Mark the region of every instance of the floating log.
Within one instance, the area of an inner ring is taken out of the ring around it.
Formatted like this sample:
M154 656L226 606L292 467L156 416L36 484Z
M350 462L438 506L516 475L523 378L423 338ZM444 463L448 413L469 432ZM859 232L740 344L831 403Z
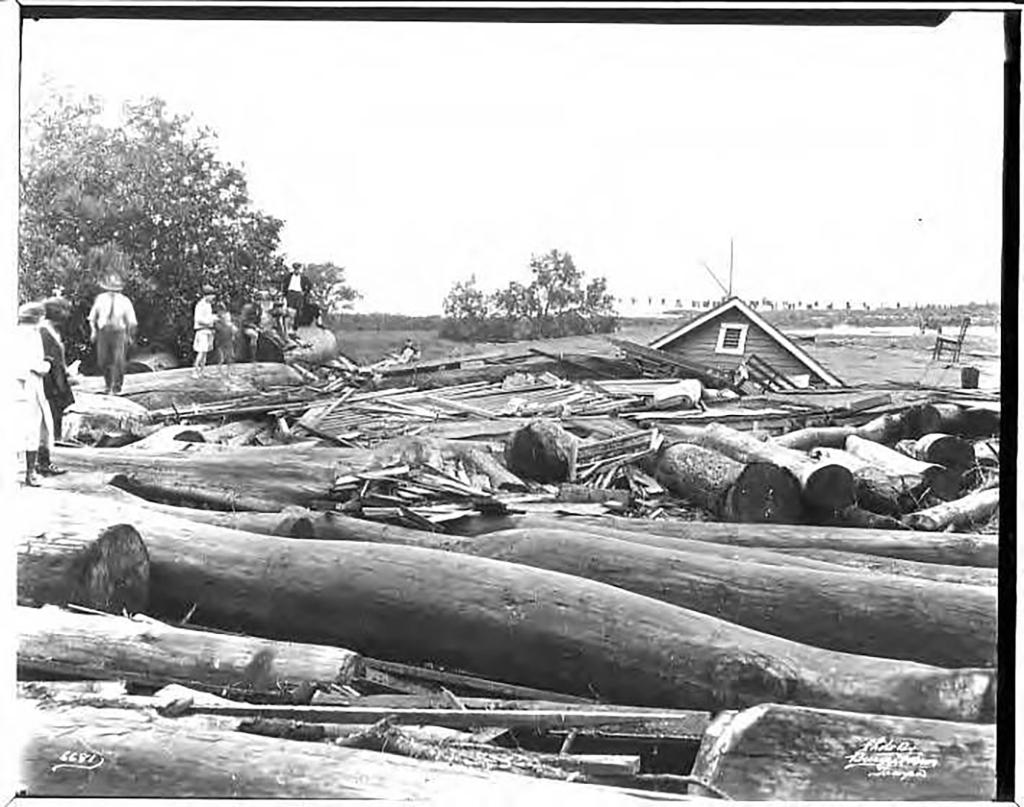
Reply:
M841 509L854 503L854 481L851 472L843 466L825 461L816 462L803 453L767 442L759 441L739 431L720 424L713 423L704 427L698 436L682 439L720 452L737 461L745 463L760 462L772 464L790 471L800 484L805 503L811 506L829 510Z
M942 503L933 507L907 515L904 520L910 528L918 530L936 531L948 528L966 527L986 523L999 508L999 488L995 487L970 494L959 499Z
M929 490L940 498L948 500L956 497L960 489L960 474L953 470L934 463L926 463L912 458L880 444L853 436L847 439L845 450L891 477L920 477Z
M655 476L660 483L675 494L702 507L715 515L729 521L793 523L802 515L799 484L789 472L773 464L761 462L739 463L714 450L687 443L676 443L663 450L657 460Z
M506 448L506 463L510 471L523 478L543 482L574 481L579 439L564 429L555 420L537 419L515 432Z
M591 580L511 563L418 547L261 537L141 511L137 523L151 555L151 613L171 620L190 612L194 623L272 638L340 645L369 656L415 663L428 660L479 675L534 687L640 705L709 709L735 708L773 699L825 707L963 720L986 719L992 708L993 671L945 670L927 665L839 653L800 645ZM37 511L55 513L69 509L102 523L121 507L106 501L35 488L27 493Z
M32 606L47 604L62 605L71 603L102 611L144 610L149 602L150 566L147 550L135 527L115 519L101 523L77 515L72 508L58 513L38 513L27 510L25 516L17 522L17 599L19 604Z
M48 607L18 609L18 670L38 676L53 674L102 679L114 679L160 687L172 683L233 696L253 695L287 700L300 688L349 683L362 666L358 654L341 648L278 641L173 627L150 619L141 620L112 616L89 616Z
M760 631L810 645L850 653L917 661L943 667L994 666L996 631L996 594L994 590L843 570L830 572L733 562L695 554L655 548L567 531L512 530L472 539L457 549L481 557L512 562L593 579Z
M941 465L961 473L975 463L974 447L970 442L956 436L942 433L930 433L905 445L901 442L897 447L909 456L922 462Z
M242 395L249 395L274 387L294 387L303 384L303 377L294 369L282 363L236 363L229 374L223 374L218 367L208 367L205 373L198 377L194 376L192 368L184 368L126 375L121 395L151 410L176 407L182 409L195 404L227 400ZM90 378L82 380L81 389L87 392L102 392L103 383L101 378Z
M723 713L709 729L690 774L738 801L766 800L784 802L817 801L992 801L995 797L996 726L859 714L765 703L744 711Z
M38 701L20 701L19 723L22 727L21 778L24 795L38 797L152 798L155 793L165 798L345 798L397 800L421 799L426 792L443 801L492 802L510 795L539 803L585 800L589 804L621 804L629 792L600 785L583 785L538 779L500 772L484 772L328 744L298 744L212 727L204 718L164 718L142 710L46 704Z
M794 556L801 559L812 558L849 568L924 579L937 582L963 584L978 586L996 586L999 572L993 568L986 568L928 563L829 549L815 549L807 546L797 548L777 548L771 551L777 554Z
M647 541L653 538L683 539L763 549L796 548L830 549L924 562L998 568L998 542L995 536L935 533L920 531L894 531L800 525L761 524L757 525L669 520L634 519L607 515L593 516L550 517L527 522L523 516L478 517L464 519L467 523L451 522L453 531L470 534L511 529L529 523L561 524L571 529L590 532L594 526L610 537L621 537L613 532L632 534L631 540Z

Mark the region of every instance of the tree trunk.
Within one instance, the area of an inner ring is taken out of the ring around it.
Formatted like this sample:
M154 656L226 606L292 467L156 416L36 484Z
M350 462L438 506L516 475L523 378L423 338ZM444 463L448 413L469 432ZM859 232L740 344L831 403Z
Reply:
M906 446L908 455L922 462L940 465L961 473L974 464L975 458L973 446L970 442L956 436L940 433L931 433L924 436Z
M985 523L999 508L999 487L975 492L957 500L942 503L933 507L906 516L905 520L909 527L916 530L937 531L952 527L966 527Z
M148 409L137 403L121 397L85 392L76 387L74 391L76 400L65 410L61 438L90 445L95 444L105 435L121 434L126 443L139 439L157 430L159 426L155 425Z
M286 449L256 448L202 452L149 452L126 449L59 449L54 452L56 463L68 469L128 475L134 489L152 491L147 497L155 497L152 492L165 491L164 499L174 503L218 504L228 509L251 509L274 511L291 504L305 505L317 499L328 498L336 473L366 466L367 452L358 449L318 448L291 446Z
M199 444L207 444L202 427L174 424L162 428L131 444L133 450L161 451L166 450L182 450L195 447Z
M996 437L1000 431L1000 412L998 408L990 408L982 406L972 407L962 407L955 404L938 403L932 405L938 415L936 427L930 431L947 433L966 438Z
M506 452L506 464L511 472L521 477L541 482L551 482L574 481L577 451L579 447L579 439L564 429L556 421L537 419L517 431L509 442Z
M798 548L777 548L772 552L802 558L811 558L835 564L846 568L877 572L885 574L906 576L939 582L993 587L997 585L998 569L919 562L830 549L816 549L808 547Z
M763 549L794 548L830 549L924 562L963 566L998 567L998 541L994 536L935 533L919 531L890 531L804 525L756 525L670 520L635 519L615 516L593 516L549 517L542 520L518 516L506 516L495 518L477 517L465 520L468 524L453 524L453 529L465 535L515 528L525 523L538 523L589 532L595 527L610 537L626 537L615 533L631 534L630 540L646 541L661 537L671 540L681 539ZM474 522L481 524L474 530Z
M691 775L717 788L736 801L768 800L781 802L822 801L902 802L907 801L992 801L995 797L996 726L837 712L782 705L767 704L737 713L723 713L708 730L697 756Z
M425 792L441 801L488 803L509 795L538 803L557 803L578 800L600 805L622 804L625 791L599 786L548 781L499 772L480 772L329 744L300 744L211 727L204 718L162 718L140 710L61 705L22 701L20 726L24 726L20 773L25 795L47 797L164 798L307 798L408 800L422 798Z
M843 654L804 646L590 580L505 562L416 547L252 536L141 510L136 520L151 555L153 613L171 619L191 611L195 623L286 640L343 645L369 656L411 663L429 661L483 676L564 693L595 696L619 703L699 709L735 708L769 700L854 710L965 720L985 719L992 709L993 672L982 670L946 670L916 663ZM124 517L112 503L36 488L29 495L40 511L55 515L69 509L103 523Z
M850 471L839 464L812 461L806 454L771 443L759 441L741 432L723 425L714 423L702 428L700 436L685 440L720 452L737 461L745 463L760 462L772 464L789 471L799 482L805 503L809 506L830 510L840 509L854 503L854 481Z
M285 352L285 361L290 362L300 362L313 365L326 364L338 356L338 347L337 338L333 332L324 328L313 325L298 328L297 332L300 345Z
M808 451L820 447L841 449L845 444L846 437L853 435L880 443L891 443L900 438L904 427L901 414L883 414L860 427L844 426L830 426L799 429L774 438L774 442L778 445L798 450Z
M801 518L800 487L790 473L774 465L761 462L744 463L737 462L716 451L687 443L676 443L662 451L657 463L655 476L660 483L673 493L704 508L713 514L728 521L793 523Z
M194 404L226 400L242 395L257 393L272 387L293 387L303 384L303 377L292 368L284 364L266 363L245 363L233 365L230 376L222 375L217 367L209 367L201 377L194 377L192 367L129 375L125 377L122 396L151 410L173 407L184 408ZM82 382L81 389L88 392L102 392L102 379L91 378Z
M288 700L299 687L349 683L362 664L358 655L342 648L284 642L196 630L177 628L151 620L140 621L119 617L86 616L52 608L18 608L18 670L35 675L55 674L98 679L114 679L160 687L173 683L215 693Z
M514 530L476 538L453 549L479 556L585 577L793 641L842 652L916 661L943 667L994 666L996 629L996 592L988 589L843 570L828 572L744 563L656 548L567 531Z
M845 450L891 477L920 477L927 488L938 497L948 500L957 496L960 488L960 474L952 470L936 464L921 462L880 444L853 436L847 439Z
M812 450L811 455L816 458L841 464L850 469L855 478L855 496L858 505L868 511L884 515L898 516L917 507L917 503L926 495L927 486L922 476L913 474L893 475L842 449L819 448Z
M145 609L148 605L150 588L150 564L146 546L134 527L115 519L100 523L76 513L72 507L59 512L34 512L26 507L26 518L17 521L17 601L21 605L64 604L71 603L98 610L117 612L127 609L133 612Z

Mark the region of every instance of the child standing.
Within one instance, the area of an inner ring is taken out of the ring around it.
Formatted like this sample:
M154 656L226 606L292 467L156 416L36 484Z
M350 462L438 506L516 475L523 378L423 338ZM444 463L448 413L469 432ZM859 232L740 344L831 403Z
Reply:
M222 375L230 376L230 369L235 359L235 340L237 329L232 320L232 315L223 304L218 306L214 330L214 354L215 360L219 364Z
M212 306L215 292L211 286L205 284L202 289L202 294L194 309L194 334L193 348L196 353L192 376L197 377L203 374L207 363L207 357L214 347L214 328L216 321Z

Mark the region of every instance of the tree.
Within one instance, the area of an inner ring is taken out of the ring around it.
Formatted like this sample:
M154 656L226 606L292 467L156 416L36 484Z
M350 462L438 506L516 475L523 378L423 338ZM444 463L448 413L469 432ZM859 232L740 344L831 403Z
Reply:
M353 302L362 296L348 284L345 278L345 269L330 262L322 263L306 264L303 268L303 273L311 282L311 298L324 314L333 315L339 314L351 308Z
M100 261L87 260L90 248L115 243L125 257L125 291L134 302L140 325L140 341L157 343L186 355L191 343L192 309L204 282L214 285L221 300L235 308L284 268L276 252L282 221L252 207L243 172L217 157L215 135L186 116L170 114L159 98L125 105L118 126L103 122L103 106L94 98L71 100L52 94L43 105L27 114L23 123L19 263L19 295L22 300L44 297L61 285L74 306L68 342L71 355L81 355L87 343L85 320L99 281Z

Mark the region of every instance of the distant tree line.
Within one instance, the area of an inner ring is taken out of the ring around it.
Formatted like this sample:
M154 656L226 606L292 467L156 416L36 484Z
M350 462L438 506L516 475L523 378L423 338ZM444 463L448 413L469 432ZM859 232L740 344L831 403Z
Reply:
M604 276L587 280L568 252L552 251L530 259L530 282L511 281L507 287L488 293L478 287L474 275L465 281L455 283L444 300L444 318L440 331L442 337L457 340L501 341L611 332L616 328L618 316Z

